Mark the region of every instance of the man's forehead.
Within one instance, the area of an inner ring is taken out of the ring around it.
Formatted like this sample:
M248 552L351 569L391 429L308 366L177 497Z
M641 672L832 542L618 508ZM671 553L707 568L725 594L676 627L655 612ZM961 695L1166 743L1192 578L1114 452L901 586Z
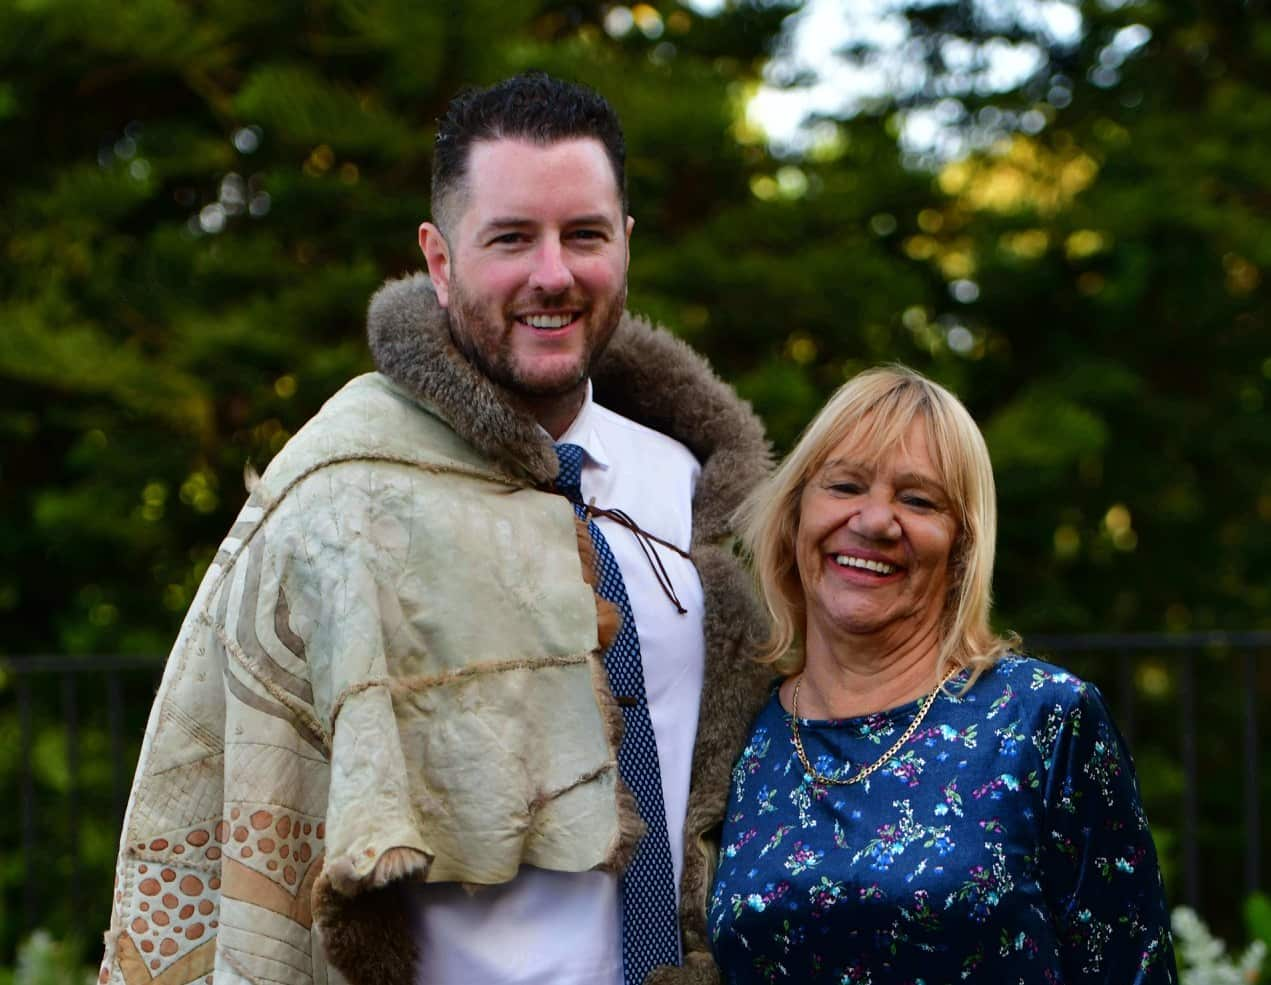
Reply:
M590 209L611 205L621 212L621 197L613 167L603 144L598 138L583 136L548 142L540 142L518 137L504 137L474 141L470 148L463 189L465 211L475 207L480 211L499 210L520 201L527 205L538 203L546 191L563 198L591 199Z
M573 149L596 155L608 161L604 144L598 137L587 135L568 136L559 139L537 140L529 136L511 135L474 138L468 147L468 171L479 158L505 155L556 154Z

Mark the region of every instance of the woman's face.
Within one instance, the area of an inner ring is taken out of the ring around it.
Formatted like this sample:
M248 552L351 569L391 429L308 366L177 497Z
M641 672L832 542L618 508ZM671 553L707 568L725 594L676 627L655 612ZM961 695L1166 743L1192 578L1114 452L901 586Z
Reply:
M893 647L928 636L938 644L938 630L949 587L951 551L959 529L948 493L942 486L930 455L922 422L915 421L903 444L874 461L864 461L854 453L855 435L850 433L833 450L802 491L796 546L796 561L806 601L806 643L809 656L827 648L832 653L849 638L864 636Z

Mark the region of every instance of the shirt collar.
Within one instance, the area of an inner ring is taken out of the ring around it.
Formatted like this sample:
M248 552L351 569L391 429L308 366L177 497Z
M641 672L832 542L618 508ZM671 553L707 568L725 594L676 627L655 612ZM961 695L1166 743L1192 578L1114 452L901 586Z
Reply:
M584 400L580 409L573 421L556 443L570 443L580 446L591 463L604 470L609 469L610 459L596 426L597 406L594 402L591 381L587 379Z

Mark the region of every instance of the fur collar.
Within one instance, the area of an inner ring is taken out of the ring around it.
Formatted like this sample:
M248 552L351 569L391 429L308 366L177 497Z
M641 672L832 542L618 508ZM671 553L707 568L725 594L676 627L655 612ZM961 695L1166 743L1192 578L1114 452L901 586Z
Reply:
M686 343L643 319L626 312L602 358L592 368L593 396L601 405L683 442L703 467L693 506L694 545L718 541L731 533L731 515L748 492L763 478L770 464L770 453L758 418ZM428 276L419 273L386 283L372 298L368 318L369 345L377 369L437 412L457 433L512 474L524 475L538 485L555 478L558 463L550 440L533 419L516 409L504 388L478 373L451 341L447 311L440 307Z

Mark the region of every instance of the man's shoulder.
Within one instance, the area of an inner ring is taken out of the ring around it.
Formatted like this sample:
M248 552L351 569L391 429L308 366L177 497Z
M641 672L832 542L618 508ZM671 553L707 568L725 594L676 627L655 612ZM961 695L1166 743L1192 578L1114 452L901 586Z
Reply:
M440 471L491 471L488 461L431 408L379 373L366 373L349 381L298 431L271 462L262 477L267 490L277 495L303 476L329 465L360 463L371 469L378 463L421 466Z

